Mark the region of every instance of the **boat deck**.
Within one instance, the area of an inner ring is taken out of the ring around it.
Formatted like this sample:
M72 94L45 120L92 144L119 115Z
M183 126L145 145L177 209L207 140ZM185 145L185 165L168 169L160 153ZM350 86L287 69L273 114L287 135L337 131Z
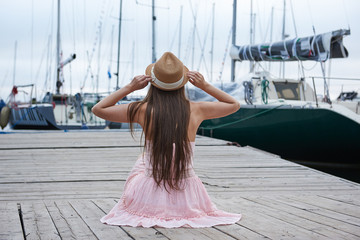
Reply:
M139 139L134 142L128 132L116 131L94 131L60 132L19 132L12 134L0 134L0 239L46 239L228 239L360 239L360 184L343 179L283 160L277 156L253 148L231 146L225 141L201 137L196 139L195 164L195 171L201 179L214 203L221 209L242 214L243 218L237 224L199 229L181 228L177 229L120 227L101 224L99 219L112 208L120 196L127 176L141 150L138 146Z

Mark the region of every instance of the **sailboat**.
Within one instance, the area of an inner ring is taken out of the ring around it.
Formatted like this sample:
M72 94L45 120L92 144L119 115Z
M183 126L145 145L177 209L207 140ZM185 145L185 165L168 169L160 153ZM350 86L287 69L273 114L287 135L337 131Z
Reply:
M68 58L63 61L61 61L62 54L60 50L60 0L58 0L57 9L57 44L56 67L57 71L56 86L56 93L48 92L39 104L30 97L30 101L28 102L19 103L15 101L15 96L18 92L18 88L31 87L31 94L33 91L34 86L33 84L22 86L14 86L11 94L10 95L10 101L9 105L11 110L9 120L10 125L12 129L33 129L50 130L85 129L104 129L105 127L114 128L121 128L121 123L106 122L92 114L91 107L94 102L101 100L101 96L98 94L92 94L88 93L82 94L78 93L74 96L66 94L60 93L62 85L61 75L63 67L76 59L76 54L71 54Z
M298 161L329 162L338 163L359 164L358 157L358 147L360 132L360 115L343 106L330 101L329 96L325 96L323 101L318 100L315 86L313 89L304 79L272 78L268 72L253 72L247 81L243 81L244 89L244 99L239 99L242 107L236 112L226 117L203 121L198 131L198 134L231 141L242 146L247 145L276 154L286 159ZM336 31L306 37L280 41L275 43L240 46L235 45L236 27L236 0L234 0L233 31L232 48L230 54L232 61L232 81L234 77L234 70L236 61L315 61L324 62L332 58L344 58L348 56L347 50L343 45L343 37L350 34L350 30L341 29Z

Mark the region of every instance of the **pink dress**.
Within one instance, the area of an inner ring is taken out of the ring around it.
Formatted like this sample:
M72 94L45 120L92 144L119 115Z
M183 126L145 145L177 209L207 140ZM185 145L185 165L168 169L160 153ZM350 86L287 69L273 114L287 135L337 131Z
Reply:
M149 228L154 226L167 228L188 227L194 228L209 227L216 225L233 224L240 220L242 214L234 214L218 210L211 200L205 188L200 179L196 176L192 167L188 169L186 176L183 189L179 191L173 190L166 191L163 186L158 187L151 175L152 171L149 161L149 152L147 149L144 154L140 156L127 179L122 196L118 202L109 213L99 221L111 225L116 225L137 227L140 226ZM191 142L193 151L196 143Z

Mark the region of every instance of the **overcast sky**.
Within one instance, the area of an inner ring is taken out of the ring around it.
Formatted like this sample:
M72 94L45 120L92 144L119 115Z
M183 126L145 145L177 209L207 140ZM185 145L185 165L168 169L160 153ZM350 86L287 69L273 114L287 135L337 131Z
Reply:
M16 85L36 83L38 99L47 91L55 91L56 34L57 26L57 0L14 0L10 1L0 0L0 98L7 99L14 81ZM156 54L158 59L164 51L173 51L191 69L201 71L209 81L230 81L230 57L226 52L232 20L232 0L194 0L190 1L170 0L156 0ZM100 92L113 90L116 85L116 73L119 7L120 0L61 0L61 48L64 59L76 52L77 58L63 69L64 81L63 92L75 93L81 90L85 92L95 92L98 84ZM359 20L360 0L286 0L286 32L291 38L295 38L295 29L299 37L313 35L312 25L317 34L350 27L352 34L344 39L344 44L349 52L349 58L332 60L330 76L339 77L360 78L360 31ZM151 0L128 0L123 2L120 59L120 86L129 82L134 75L143 74L147 65L151 63L152 50L151 11ZM253 0L253 10L255 14L255 43L268 42L270 38L270 28L271 10L274 6L273 30L272 37L274 41L281 39L283 8L283 0ZM237 31L236 45L244 45L249 43L250 0L240 0L238 4ZM337 94L343 84L345 90L359 90L360 81L331 81L332 94ZM314 62L304 62L306 76L321 76L320 65ZM285 76L297 78L299 74L297 63L286 63ZM240 80L249 70L249 62L237 63L236 79ZM213 4L215 4L213 62L211 59ZM279 76L279 68L275 63L271 69L273 75ZM196 19L195 46L193 42L194 15ZM181 6L183 7L181 27L179 32ZM16 61L14 65L15 42L17 42ZM110 82L107 73L109 68L112 75ZM181 39L179 45L179 35L181 31ZM268 67L264 62L263 67Z

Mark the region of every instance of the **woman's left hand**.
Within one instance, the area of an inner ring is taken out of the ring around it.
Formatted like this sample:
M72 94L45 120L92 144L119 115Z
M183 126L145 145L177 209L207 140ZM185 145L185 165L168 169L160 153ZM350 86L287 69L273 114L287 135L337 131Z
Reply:
M145 88L152 79L151 76L147 75L137 75L139 76L135 76L131 82L129 83L129 87L130 85L132 91L140 90L141 89Z

